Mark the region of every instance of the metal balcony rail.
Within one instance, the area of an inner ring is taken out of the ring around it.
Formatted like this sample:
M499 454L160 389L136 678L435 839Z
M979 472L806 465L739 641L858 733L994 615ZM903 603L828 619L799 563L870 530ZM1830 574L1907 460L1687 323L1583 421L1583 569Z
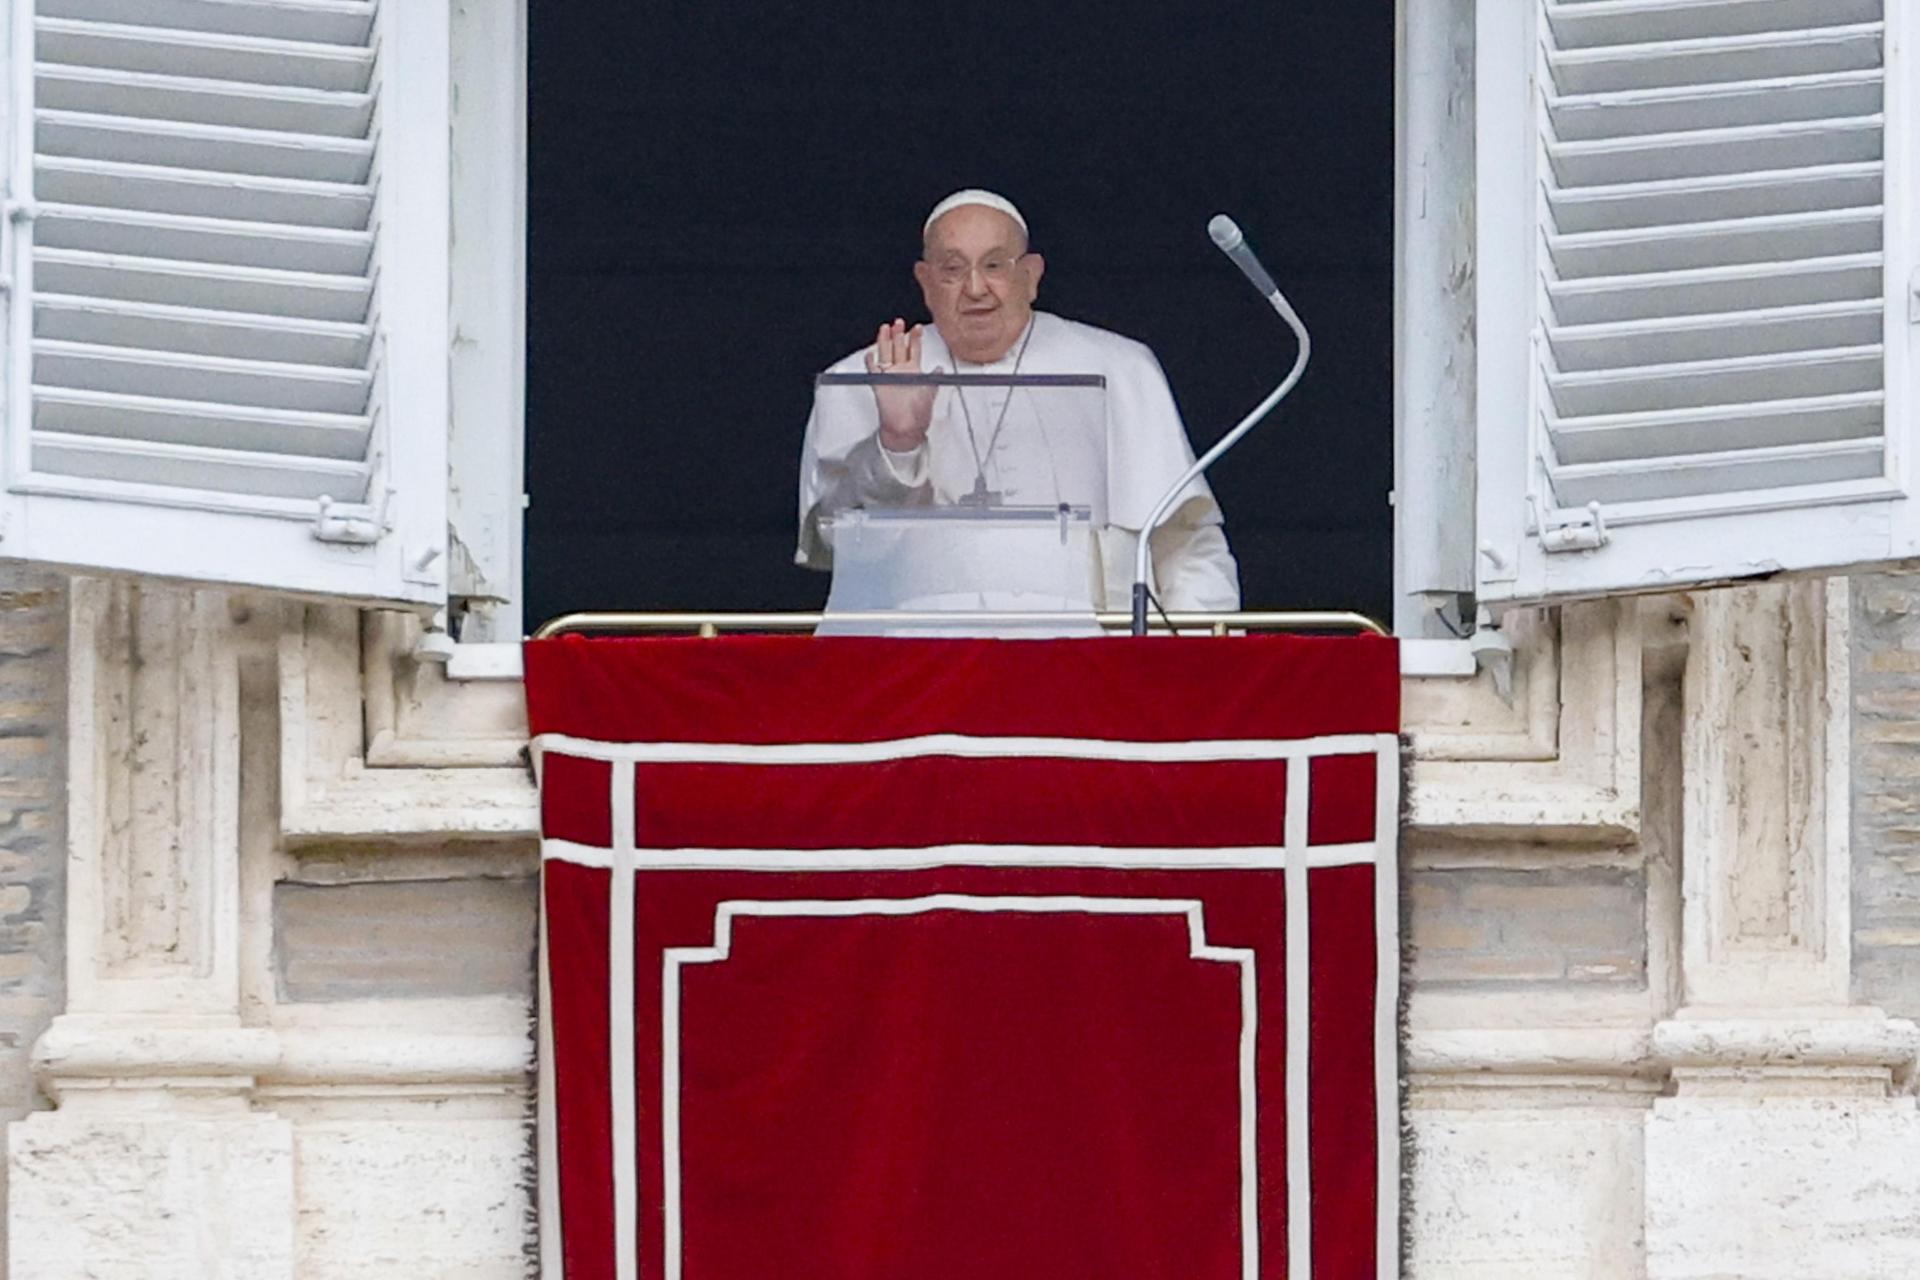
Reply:
M656 612L610 611L566 613L541 625L531 638L542 639L563 635L693 634L709 638L723 634L810 632L822 624L829 616L820 612ZM1242 632L1318 632L1389 635L1387 627L1362 613L1339 610L1298 610L1290 611L1178 612L1150 619L1151 631L1221 636ZM834 622L877 626L896 624L905 626L976 625L1019 627L1071 626L1084 623L1085 615L1068 613L867 611L833 613ZM1097 613L1098 625L1111 632L1130 631L1132 616L1123 610Z

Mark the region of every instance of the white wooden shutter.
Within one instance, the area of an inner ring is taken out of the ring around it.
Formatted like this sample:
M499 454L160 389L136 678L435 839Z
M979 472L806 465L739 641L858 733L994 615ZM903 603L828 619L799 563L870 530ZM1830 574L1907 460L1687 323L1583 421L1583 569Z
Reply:
M1920 6L1854 0L1481 0L1477 85L1480 595L1489 601L1537 599L1883 561L1916 553L1909 494L1908 281L1913 258L1911 65L1903 50Z
M14 6L7 262L12 276L0 556L372 600L433 603L444 596L446 400L446 3L442 0L34 0Z

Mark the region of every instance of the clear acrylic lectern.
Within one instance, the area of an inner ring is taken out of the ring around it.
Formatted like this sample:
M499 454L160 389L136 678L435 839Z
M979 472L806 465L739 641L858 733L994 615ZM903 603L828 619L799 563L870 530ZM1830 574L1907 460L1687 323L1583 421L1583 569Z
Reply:
M827 553L833 574L822 634L1055 635L1099 633L1095 616L1096 532L1107 520L1107 427L1104 378L1088 375L906 374L828 373L817 378L814 427L803 483L809 499L802 536ZM906 454L888 451L879 438L881 399L903 406L915 404L929 423L924 443Z

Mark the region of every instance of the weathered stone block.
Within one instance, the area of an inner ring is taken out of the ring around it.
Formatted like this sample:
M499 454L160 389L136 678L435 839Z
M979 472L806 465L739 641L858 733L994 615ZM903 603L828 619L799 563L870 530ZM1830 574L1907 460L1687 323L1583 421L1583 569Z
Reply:
M1496 1090L1485 1107L1425 1109L1416 1104L1409 1114L1414 1144L1410 1194L1411 1251L1406 1272L1410 1280L1620 1280L1640 1274L1642 1108L1626 1105L1530 1107L1503 1105Z
M525 1160L529 1149L525 1126L509 1103L498 1118L415 1120L395 1114L379 1118L301 1121L295 1125L296 1172L301 1194L297 1222L297 1257L300 1280L359 1280L366 1276L433 1277L437 1280L518 1280L527 1274Z
M199 1119L173 1114L146 1120L124 1115L89 1117L65 1111L38 1114L9 1129L10 1181L8 1211L11 1280L205 1280L209 1277L245 1277L249 1280L291 1280L293 1273L293 1146L291 1125L274 1117L245 1114Z
M1645 877L1639 869L1603 867L1518 870L1479 868L1422 869L1409 874L1407 891L1411 900L1409 941L1414 953L1413 981L1418 988L1432 989L1493 982L1643 984L1646 978Z
M1920 575L1881 574L1857 578L1852 634L1852 859L1853 997L1901 1016L1920 1016Z
M489 995L530 995L533 975L538 889L531 877L450 880L367 881L344 884L281 883L274 893L274 940L276 981L281 998L295 1002Z
M1911 1098L1885 1100L1753 1099L1679 1099L1659 1099L1646 1128L1647 1275L1653 1280L1903 1280L1920 1273L1920 1159L1920 1121Z
M27 1060L31 1045L64 1002L65 831L64 827L66 663L65 659L66 593L60 578L15 567L0 568L0 1123L16 1120L38 1105L38 1092ZM5 1240L0 1235L0 1264L4 1264Z

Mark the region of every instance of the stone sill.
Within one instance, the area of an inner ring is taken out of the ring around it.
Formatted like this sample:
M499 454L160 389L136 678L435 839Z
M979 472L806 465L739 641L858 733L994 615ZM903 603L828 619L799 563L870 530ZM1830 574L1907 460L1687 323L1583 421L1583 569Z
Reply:
M282 830L289 844L311 846L343 842L530 841L537 835L537 803L527 762L519 644L457 645L444 662L421 660L419 622L409 615L375 611L362 627L352 613L310 619L303 636L288 637L281 654ZM1511 663L1482 670L1466 641L1403 641L1403 703L1411 765L1410 822L1419 831L1470 839L1607 847L1632 841L1639 832L1640 632L1631 606L1602 602L1510 619L1502 632L1512 645Z

